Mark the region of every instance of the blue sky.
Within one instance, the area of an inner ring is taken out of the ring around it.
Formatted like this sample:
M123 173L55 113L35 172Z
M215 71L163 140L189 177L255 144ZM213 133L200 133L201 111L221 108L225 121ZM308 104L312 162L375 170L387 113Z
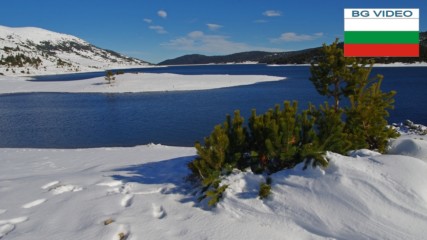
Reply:
M288 51L320 46L323 43L331 43L336 37L343 38L343 8L420 8L420 30L427 31L427 14L423 14L427 8L424 0L291 0L147 0L17 0L15 1L1 1L0 25L15 27L32 26L77 36L97 46L113 50L154 63L186 54L220 55L253 50L276 51Z

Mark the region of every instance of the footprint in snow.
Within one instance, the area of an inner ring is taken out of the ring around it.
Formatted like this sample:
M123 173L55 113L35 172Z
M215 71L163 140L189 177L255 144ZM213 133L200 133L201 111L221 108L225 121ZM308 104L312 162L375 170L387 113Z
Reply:
M6 224L2 226L0 226L0 239L2 238L15 229L15 225L11 224Z
M49 189L49 190L54 188L60 184L60 182L58 181L55 181L48 183L42 186L41 188L45 190L48 189Z
M53 194L56 195L62 194L68 192L77 192L83 190L83 188L78 186L67 184L69 185L59 185L55 187L52 191Z
M96 184L99 186L117 187L119 186L122 185L122 181L113 181L109 182L104 182Z
M0 225L9 224L16 224L24 222L28 220L29 218L25 216L24 217L20 217L6 220L0 220Z
M0 220L0 239L7 235L8 234L15 229L15 226L16 224L24 222L28 220L28 217L19 217L17 218L5 220Z
M62 194L68 192L77 192L83 190L83 188L81 187L69 184L61 184L61 182L59 181L53 181L42 186L41 188L45 190L51 191L54 195L57 195Z
M78 186L70 185L63 185L56 188L52 191L54 195L62 194L68 192L78 192L82 190L83 190L83 188Z
M157 205L153 203L152 206L152 215L154 218L161 219L165 217L166 216L166 212L165 211L161 205L159 206L157 206Z
M159 188L151 190L146 191L134 192L135 195L144 195L153 194L160 193L166 190L164 189L166 188L161 187L163 188Z
M120 192L123 194L128 194L132 192L132 184L130 183L126 183L126 184L121 186Z
M39 205L47 201L46 199L39 199L34 201L33 201L26 204L22 205L22 208L28 209Z
M133 199L134 195L132 194L127 194L122 198L121 202L121 206L126 207L128 207L132 205L133 201Z

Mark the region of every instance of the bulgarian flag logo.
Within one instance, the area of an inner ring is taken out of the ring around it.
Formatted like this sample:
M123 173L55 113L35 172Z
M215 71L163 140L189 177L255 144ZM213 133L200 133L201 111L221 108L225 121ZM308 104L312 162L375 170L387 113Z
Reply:
M344 37L344 56L349 57L419 57L419 9L344 9L344 26L345 30Z

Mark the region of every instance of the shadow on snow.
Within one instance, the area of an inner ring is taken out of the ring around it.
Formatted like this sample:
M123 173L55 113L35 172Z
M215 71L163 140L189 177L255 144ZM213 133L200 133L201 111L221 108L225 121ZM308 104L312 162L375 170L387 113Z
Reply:
M161 192L163 194L181 194L189 196L181 200L181 202L195 201L193 194L195 186L186 180L190 173L187 164L195 158L195 156L187 156L172 159L129 166L111 170L118 173L111 176L114 180L119 180L126 183L131 182L143 184L162 184L173 185L173 187L169 187Z

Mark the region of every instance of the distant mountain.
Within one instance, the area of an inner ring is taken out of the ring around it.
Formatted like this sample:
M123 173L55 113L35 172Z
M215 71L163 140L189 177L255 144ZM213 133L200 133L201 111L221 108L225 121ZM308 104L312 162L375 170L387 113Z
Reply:
M254 62L258 62L265 58L265 57L270 56L277 53L258 51L251 51L249 52L245 52L227 55L221 56L207 56L198 54L186 55L173 59L163 61L158 64L161 65L175 65L196 64L207 64L212 63L216 64L225 63L231 63Z
M270 52L256 51L244 52L221 56L208 56L196 54L189 55L185 55L177 58L164 61L158 64L161 65L176 65L199 64L212 64L235 63L245 63L249 62L262 63L271 63L292 64L309 63L313 55L313 54L318 55L320 48L305 49L299 51L283 52Z
M235 54L220 56L208 56L195 54L191 55L187 55L173 59L167 60L158 64L161 65L175 65L198 64L207 64L230 63L236 63L253 62L269 64L309 64L314 58L320 54L321 46L316 48L313 48L296 51L286 52L262 52L258 51L237 53ZM385 63L400 62L409 63L421 61L427 61L427 32L420 32L420 58L375 58L377 63ZM343 43L339 43L339 47L343 48Z
M97 47L77 37L70 35L58 33L34 27L14 28L0 26L0 75L19 75L36 74L38 75L47 74L86 71L107 70L105 69L150 65L145 61L125 56L119 53Z
M314 58L319 55L321 51L321 46L316 48L304 49L304 50L288 52L279 53L277 54L272 56L268 56L262 59L259 63L272 64L309 64L312 60Z

